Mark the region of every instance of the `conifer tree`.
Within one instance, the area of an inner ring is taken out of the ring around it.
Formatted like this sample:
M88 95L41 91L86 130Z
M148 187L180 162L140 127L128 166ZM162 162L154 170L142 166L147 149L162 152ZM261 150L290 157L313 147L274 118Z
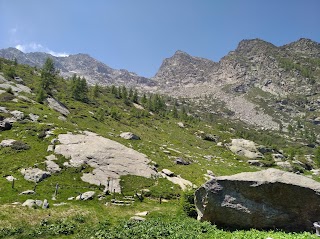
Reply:
M58 73L55 68L54 65L53 61L51 58L47 58L43 67L41 71L41 75L40 88L42 88L47 94L51 94L54 87L56 83L56 76Z

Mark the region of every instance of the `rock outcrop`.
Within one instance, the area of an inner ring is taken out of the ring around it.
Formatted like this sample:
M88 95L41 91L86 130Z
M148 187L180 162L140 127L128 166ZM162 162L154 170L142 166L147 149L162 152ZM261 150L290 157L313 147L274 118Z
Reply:
M24 177L25 180L32 181L36 183L40 182L51 175L50 173L37 168L28 168L26 169L22 169L21 172Z
M268 169L266 170L257 172L241 173L230 176L224 176L213 178L197 190L195 194L195 202L198 213L198 219L208 221L221 226L226 226L230 228L245 228L272 229L276 228L294 231L307 230L311 230L313 222L318 221L320 217L320 183L306 177L275 169Z
M246 157L250 159L264 158L263 157L263 155L258 151L257 146L254 142L249 140L243 139L232 139L231 144L230 142L229 148L232 152L238 155Z
M134 175L146 177L151 177L157 173L148 165L150 161L145 155L114 141L89 132L84 132L84 134L75 135L71 134L62 134L58 136L59 144L55 146L55 153L64 155L66 158L70 158L69 165L73 167L78 167L84 164L90 165L93 169L92 173L86 173L80 178L84 181L92 184L105 186L105 189L111 191L121 192L120 183L120 176L125 175Z

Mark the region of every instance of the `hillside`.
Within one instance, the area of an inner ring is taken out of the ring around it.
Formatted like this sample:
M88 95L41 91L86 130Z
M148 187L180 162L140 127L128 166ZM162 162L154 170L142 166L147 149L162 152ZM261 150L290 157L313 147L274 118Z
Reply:
M234 113L226 111L222 101L213 106L208 99L210 95L194 100L175 98L176 94L165 95L137 92L127 86L93 85L80 92L85 97L79 97L75 93L75 82L55 75L55 86L41 101L38 96L41 89L41 69L28 66L29 62L24 65L0 58L0 119L1 123L0 140L0 205L1 209L0 238L61 238L62 234L70 238L90 237L99 238L116 238L117 232L122 239L137 233L136 239L144 233L152 238L152 233L158 233L158 237L182 238L181 232L188 238L202 237L235 238L267 238L314 238L310 233L293 234L280 232L239 231L235 232L224 231L208 224L187 217L181 206L186 204L182 187L190 182L191 187L198 187L214 175L221 176L273 167L305 175L319 181L319 153L317 149L317 125L303 120L286 131L268 130L268 125L263 121L265 128L253 127L233 118ZM274 46L255 40L266 48L256 47L245 54L247 41L241 43L236 51L217 64L205 59L192 57L180 51L171 59L166 60L154 80L163 80L168 76L168 83L174 75L178 80L188 69L190 76L179 80L181 92L193 84L206 85L209 78L213 80L221 65L231 67L231 61L239 62L238 54L264 55L266 51L280 51ZM233 84L226 88L215 84L237 99L249 102L251 96L257 100L257 94L267 97L275 93L267 93L257 85L244 92L234 92ZM39 208L34 204L37 209L27 208L21 206L27 199L48 201L50 209ZM127 220L141 211L148 211L147 220L139 224ZM240 138L255 145L250 149L233 150ZM75 200L76 197L94 191L93 200ZM126 132L131 132L141 139L129 140L119 136ZM231 72L227 82L233 82L238 73ZM222 112L209 112L207 108L218 109ZM309 54L305 47L298 44L305 54ZM283 51L290 49L297 46L285 46ZM169 75L164 70L172 67ZM128 203L127 207L116 204ZM170 89L167 83L163 89ZM266 120L267 110L262 120ZM207 97L205 104L200 102ZM200 66L201 76L197 73ZM81 59L90 57L81 55ZM82 64L78 58L77 64Z

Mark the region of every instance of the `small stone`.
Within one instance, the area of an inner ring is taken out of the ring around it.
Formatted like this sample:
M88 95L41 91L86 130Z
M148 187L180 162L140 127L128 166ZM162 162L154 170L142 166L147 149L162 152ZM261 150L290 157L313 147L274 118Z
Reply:
M16 178L11 175L10 175L6 177L6 180L10 182L15 181L13 180L18 180Z
M177 123L180 128L185 128L184 124L182 123L184 122L179 122Z
M35 194L35 191L31 190L27 190L22 192L18 195L24 195Z
M49 208L49 204L47 200L48 199L44 199L43 203L42 208L45 209Z
M134 215L137 216L141 216L139 217L145 216L149 214L149 211L142 211L144 212L139 212Z
M142 217L136 216L134 216L130 218L130 220L139 221L145 221L146 219Z

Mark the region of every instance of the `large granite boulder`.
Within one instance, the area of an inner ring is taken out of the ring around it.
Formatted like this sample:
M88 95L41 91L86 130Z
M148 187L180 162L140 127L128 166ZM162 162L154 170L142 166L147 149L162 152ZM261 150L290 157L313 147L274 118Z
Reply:
M277 228L292 231L311 230L314 222L320 220L320 183L306 177L292 173L286 172L276 169L268 169L263 171L241 173L230 176L225 176L213 178L198 189L195 193L195 202L199 220L209 221L220 226L239 229L253 228L262 229L272 229Z

